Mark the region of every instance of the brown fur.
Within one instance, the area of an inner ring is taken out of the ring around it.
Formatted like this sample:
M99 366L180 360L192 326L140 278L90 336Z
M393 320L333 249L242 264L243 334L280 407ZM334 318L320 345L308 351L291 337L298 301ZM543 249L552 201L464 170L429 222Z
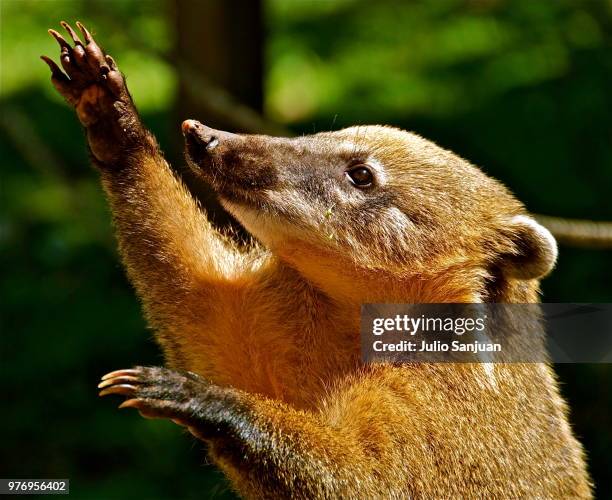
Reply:
M367 269L354 261L369 260L366 235L357 244L365 246L357 260L309 241L287 239L271 254L257 248L243 255L209 225L203 214L161 159L141 158L136 178L105 174L105 183L118 227L122 253L171 366L196 372L218 384L243 390L261 418L283 433L283 438L300 447L292 451L295 460L265 473L291 476L295 468L310 466L299 459L302 453L329 464L300 474L313 484L287 484L305 494L370 498L378 496L449 497L588 497L590 493L580 446L572 436L551 368L538 364L495 366L496 387L489 386L481 365L362 366L359 361L359 305L366 302L478 302L492 290L498 302L537 302L537 282L489 281L488 263L511 251L502 229L493 224L523 210L499 185L471 170L481 184L478 200L443 174L461 161L449 155L435 186L418 203L436 222L440 245L412 258L416 269ZM269 494L267 479L249 471L249 463L231 461L213 441L212 456L244 495L256 497ZM450 194L458 199L460 221L444 212L444 199ZM376 128L375 141L392 143L396 130ZM498 239L484 243L488 230ZM385 259L405 259L405 255L385 255ZM424 153L411 149L413 158ZM462 170L473 168L462 161ZM334 484L326 490L324 480Z
M131 132L120 145L106 141L114 115L104 103L109 92L86 91L87 115L82 117L113 213L122 257L170 367L197 373L211 382L202 405L221 409L208 422L222 420L223 426L192 425L192 432L209 443L212 460L227 474L236 490L247 497L396 498L588 498L591 494L581 446L573 436L553 372L546 364L497 364L493 369L494 383L481 364L364 365L359 358L360 304L370 302L538 302L538 279L552 268L555 256L554 244L522 217L525 209L505 188L462 159L413 134L387 127L360 127L295 139L232 135L188 124L189 163L218 190L222 201L261 243L244 251L213 228L202 209L168 167L150 135L140 128L126 90L114 94ZM345 184L344 171L351 162L374 163L385 173L373 196ZM207 133L219 139L213 151L203 151ZM56 87L65 94L68 85L54 72ZM69 101L79 109L78 92Z

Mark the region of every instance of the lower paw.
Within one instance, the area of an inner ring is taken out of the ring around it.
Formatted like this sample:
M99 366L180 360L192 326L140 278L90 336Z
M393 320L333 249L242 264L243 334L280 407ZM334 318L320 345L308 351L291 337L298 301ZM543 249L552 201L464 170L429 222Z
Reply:
M127 397L119 408L135 408L144 416L150 418L169 418L183 425L188 425L196 419L201 400L210 384L197 375L189 372L179 372L160 367L137 367L130 369L118 370L105 375L98 386L101 390L100 396L115 394Z
M119 408L136 408L142 416L149 418L167 418L180 425L186 426L193 435L202 440L207 441L225 436L251 432L254 416L246 394L230 387L220 387L191 372L181 372L159 367L137 367L130 369L118 370L105 375L99 385L101 396L116 394L126 398Z

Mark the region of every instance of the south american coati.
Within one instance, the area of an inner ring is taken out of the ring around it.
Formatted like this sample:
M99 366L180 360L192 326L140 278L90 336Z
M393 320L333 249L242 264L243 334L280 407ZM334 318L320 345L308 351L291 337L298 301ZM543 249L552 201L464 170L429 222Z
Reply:
M478 363L363 364L360 358L360 305L364 303L537 303L539 279L552 270L557 254L554 239L500 183L490 178L463 159L414 134L386 126L362 126L296 138L239 135L212 129L190 119L183 123L188 164L215 189L222 204L259 242L244 250L212 227L205 213L166 163L153 136L144 128L115 61L101 50L88 31L78 22L83 40L64 22L72 43L50 29L60 46L63 71L47 56L54 86L76 110L113 212L121 255L169 366L118 370L103 377L100 393L126 396L122 406L135 408L145 416L172 419L207 444L210 456L242 496L256 498L589 498L592 492L581 447L572 434L552 369L545 362L485 365Z

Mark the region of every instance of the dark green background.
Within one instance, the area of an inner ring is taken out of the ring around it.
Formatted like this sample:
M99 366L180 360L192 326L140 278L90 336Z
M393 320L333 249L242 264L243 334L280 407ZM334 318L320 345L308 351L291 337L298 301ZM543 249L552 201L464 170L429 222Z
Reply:
M143 420L134 412L116 411L113 401L97 399L96 381L104 372L129 365L162 362L116 254L108 212L94 171L88 165L84 139L73 113L54 93L39 54L57 55L57 48L45 31L63 19L84 21L119 62L146 123L154 130L172 158L180 158L179 121L174 112L178 72L156 54L171 50L175 34L164 1L45 1L3 0L1 7L2 88L0 126L2 177L0 232L2 328L1 379L3 392L1 477L71 478L72 496L79 498L199 498L229 496L223 477L205 464L203 446L168 422ZM612 117L612 17L610 1L442 0L423 2L273 0L265 3L265 51L264 108L267 115L297 133L334 129L358 123L387 123L411 129L464 156L510 186L533 212L612 221ZM585 446L599 498L611 498L611 365L558 365L562 393L569 399L572 424ZM558 268L543 284L545 301L612 302L612 252L561 247Z

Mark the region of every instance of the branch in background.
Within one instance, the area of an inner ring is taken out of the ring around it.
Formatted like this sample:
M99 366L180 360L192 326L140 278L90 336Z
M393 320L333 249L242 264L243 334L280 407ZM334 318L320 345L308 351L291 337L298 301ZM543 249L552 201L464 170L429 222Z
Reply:
M241 103L221 87L217 86L201 75L197 73L185 63L181 61L177 63L167 57L163 57L169 64L176 64L177 69L183 77L182 82L193 101L197 101L199 105L225 122L231 124L237 129L252 133L256 133L277 136L292 136L291 132L280 125L267 119L249 107Z
M26 162L43 177L50 177L59 178L63 177L63 171L61 162L57 157L54 151L37 132L35 122L20 108L9 104L3 103L3 110L0 116L0 130L3 130Z
M541 215L535 215L536 219L543 225L548 228L558 241L562 244L570 246L588 248L612 248L612 222L598 222L586 220L572 219Z
M253 134L265 134L275 136L291 136L295 134L285 127L265 117L250 107L241 102L225 89L214 83L197 71L186 61L176 54L172 55L154 48L145 40L134 35L131 29L120 34L124 43L152 57L159 59L175 69L178 74L182 76L181 82L194 101L215 116L230 124L237 130ZM103 13L99 13L101 17L106 17L108 23L112 25L115 21Z

